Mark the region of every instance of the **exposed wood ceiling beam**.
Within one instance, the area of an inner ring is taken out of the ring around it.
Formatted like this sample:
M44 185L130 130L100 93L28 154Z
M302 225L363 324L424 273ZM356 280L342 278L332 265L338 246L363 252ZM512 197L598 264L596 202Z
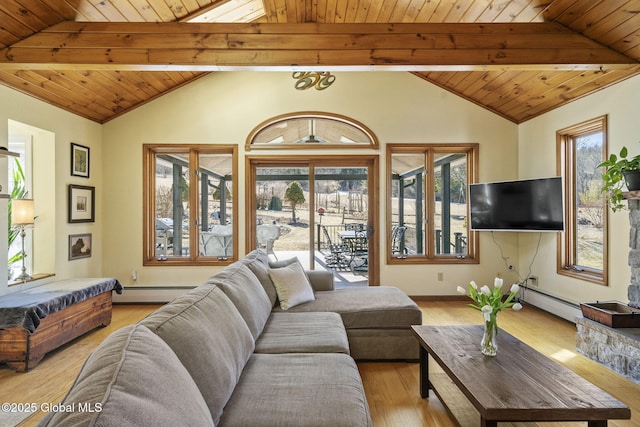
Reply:
M230 70L332 70L465 71L498 69L535 70L597 70L624 69L637 65L637 61L555 23L461 24L255 24L149 23L93 23L68 21L53 26L0 51L0 70L23 69L144 70L180 70L203 71Z

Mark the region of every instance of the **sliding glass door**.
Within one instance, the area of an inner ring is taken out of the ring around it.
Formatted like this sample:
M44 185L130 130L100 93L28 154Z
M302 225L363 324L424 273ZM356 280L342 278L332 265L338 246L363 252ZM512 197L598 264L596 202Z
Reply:
M377 272L378 264L375 255L378 249L377 230L378 210L369 208L376 206L377 195L368 190L377 187L375 182L377 162L377 156L346 156L339 158L333 156L278 159L259 157L248 159L253 192L247 195L251 213L247 224L248 248L263 248L273 261L297 257L305 268L331 270L340 286L352 286L377 284Z

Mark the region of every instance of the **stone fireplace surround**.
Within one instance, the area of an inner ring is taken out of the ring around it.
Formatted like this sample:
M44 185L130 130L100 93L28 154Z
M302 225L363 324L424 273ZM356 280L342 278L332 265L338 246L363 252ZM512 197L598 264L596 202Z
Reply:
M640 328L612 328L594 321L579 316L575 319L577 328L576 345L578 352L602 364L632 380L640 385ZM640 309L640 192L628 193L628 200L630 224L629 253L629 264L631 268L631 282L628 288L628 306Z

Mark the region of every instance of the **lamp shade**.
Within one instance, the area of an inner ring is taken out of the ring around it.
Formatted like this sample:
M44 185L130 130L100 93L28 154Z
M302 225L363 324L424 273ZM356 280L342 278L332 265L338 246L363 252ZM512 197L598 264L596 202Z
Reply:
M34 224L34 203L33 199L12 199L12 211L11 220L13 225L17 225Z

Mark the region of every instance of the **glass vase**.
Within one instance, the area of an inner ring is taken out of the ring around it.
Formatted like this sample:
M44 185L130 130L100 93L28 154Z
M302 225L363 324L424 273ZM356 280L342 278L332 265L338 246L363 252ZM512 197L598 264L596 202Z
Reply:
M498 328L497 323L497 319L496 315L490 315L489 320L485 320L485 327L483 337L481 343L481 351L483 355L490 356L496 356L498 348L497 339Z

